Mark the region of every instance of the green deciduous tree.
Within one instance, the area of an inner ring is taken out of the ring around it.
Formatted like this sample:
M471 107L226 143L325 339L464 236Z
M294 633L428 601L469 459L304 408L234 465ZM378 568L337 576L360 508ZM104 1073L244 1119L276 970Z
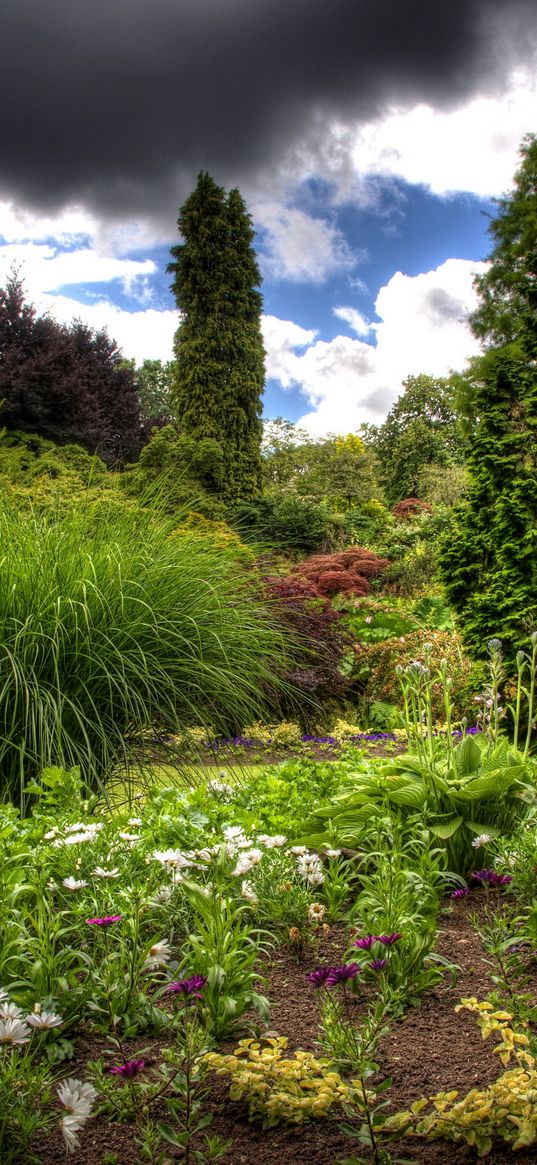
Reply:
M181 431L194 440L210 439L221 444L223 469L222 484L218 491L227 501L258 496L261 491L261 398L264 381L264 352L261 330L262 299L258 289L261 279L252 244L254 235L251 220L239 191L235 189L227 193L206 173L200 173L196 189L181 207L178 224L184 243L172 248L173 261L168 268L173 276L172 288L182 317L176 336L177 367L172 402Z
M475 333L485 341L486 353L472 362L460 393L467 415L475 417L469 436L467 463L471 481L466 501L456 509L454 522L441 548L440 563L449 599L457 610L465 638L476 652L483 651L488 638L500 636L511 656L527 637L537 618L537 349L536 274L537 240L537 139L526 139L521 152L522 161L511 194L500 200L497 215L490 228L493 245L488 272L476 280L480 303L471 320Z
M383 424L377 428L369 425L362 435L378 456L382 481L388 502L392 504L407 497L419 496L420 476L425 466L434 464L443 466L463 461L463 439L454 406L452 387L449 380L425 375L409 376L403 383L404 391L395 403Z

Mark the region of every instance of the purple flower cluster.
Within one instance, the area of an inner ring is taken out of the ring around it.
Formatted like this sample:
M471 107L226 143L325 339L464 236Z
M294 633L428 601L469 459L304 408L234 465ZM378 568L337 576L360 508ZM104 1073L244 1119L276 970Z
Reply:
M395 933L380 935L370 935L361 937L355 940L354 945L358 948L364 950L370 950L376 942L378 942L385 946L391 946L402 937L402 932L393 932Z
M458 888L451 893L450 898L456 900L461 899L469 895L469 891L468 887L462 887Z
M472 878L484 884L487 884L493 887L499 887L507 885L512 882L512 876L507 874L500 874L490 868L472 872Z
M360 972L361 968L357 963L351 963L342 965L338 967L321 967L307 975L307 979L316 987L324 987L329 988L341 983L355 978Z

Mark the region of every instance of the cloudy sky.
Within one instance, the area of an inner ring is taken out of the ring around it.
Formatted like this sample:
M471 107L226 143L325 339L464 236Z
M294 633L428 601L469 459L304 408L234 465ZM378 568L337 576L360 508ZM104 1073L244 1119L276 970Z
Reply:
M93 0L3 0L0 13L2 140L0 160L0 280L19 263L30 300L65 322L79 316L97 328L106 325L128 357L169 359L178 316L164 268L177 237L177 210L204 168L224 187L239 186L254 218L263 283L267 361L266 415L297 420L313 434L353 431L362 421L382 421L409 373L445 374L477 350L464 320L473 303L472 279L488 253L487 223L496 198L509 190L523 134L537 131L537 8L533 0Z

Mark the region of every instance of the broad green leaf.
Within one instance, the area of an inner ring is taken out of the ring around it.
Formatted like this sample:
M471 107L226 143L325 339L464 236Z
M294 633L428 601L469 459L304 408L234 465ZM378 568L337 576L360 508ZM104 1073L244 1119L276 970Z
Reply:
M429 824L429 829L433 835L445 840L453 836L463 822L464 820L462 816L458 816L436 824Z

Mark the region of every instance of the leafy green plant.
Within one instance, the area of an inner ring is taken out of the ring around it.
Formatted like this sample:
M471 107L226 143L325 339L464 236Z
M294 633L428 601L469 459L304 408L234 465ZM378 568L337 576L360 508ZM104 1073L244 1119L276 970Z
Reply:
M250 1008L255 1008L263 1018L268 1018L269 1001L255 989L263 980L257 967L261 953L267 946L268 936L248 921L246 903L239 903L225 892L222 884L214 881L206 887L189 880L182 882L191 909L192 927L184 946L184 962L197 973L206 977L207 983L204 994L204 1018L210 1035L218 1041L248 1026L243 1015Z

